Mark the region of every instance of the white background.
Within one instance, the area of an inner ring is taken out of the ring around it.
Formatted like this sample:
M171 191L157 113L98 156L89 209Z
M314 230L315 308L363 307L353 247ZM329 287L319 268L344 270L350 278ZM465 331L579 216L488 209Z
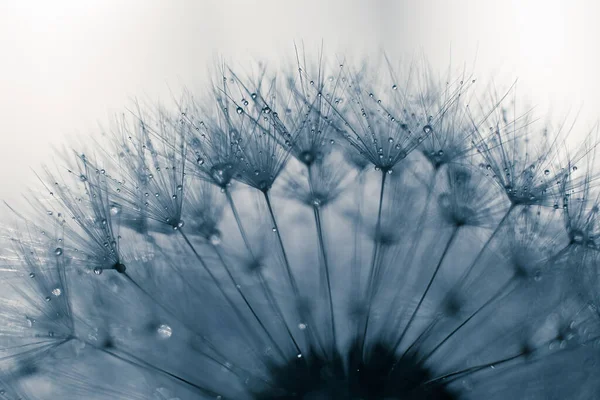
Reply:
M384 51L397 57L426 57L435 68L446 68L449 62L473 66L478 75L511 82L518 78L518 95L544 108L550 106L560 116L581 110L579 126L583 135L600 114L599 4L593 0L546 1L428 0L399 1L383 0L208 0L0 0L0 198L13 203L35 179L31 169L38 169L43 162L52 162L53 147L76 142L77 137L98 131L98 125L129 104L133 97L156 99L169 97L169 88L200 87L210 63L219 57L242 62L291 52L294 40L303 41L308 49L318 49L322 40L327 53L357 55Z

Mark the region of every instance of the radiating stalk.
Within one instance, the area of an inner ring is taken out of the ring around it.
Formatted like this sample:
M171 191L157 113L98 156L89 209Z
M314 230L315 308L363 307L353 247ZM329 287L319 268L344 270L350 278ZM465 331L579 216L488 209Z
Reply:
M301 318L305 319L308 323L308 328L304 330L306 338L310 342L307 331L310 331L314 337L317 344L323 349L323 347L317 336L313 331L312 327L316 326L313 319L303 311L300 300L301 299L297 283L293 275L287 254L276 219L268 192L269 191L262 191L264 199L266 203L273 226L273 229L276 234L277 239L280 251L283 257L285 270L296 301L297 310Z
M327 253L324 240L321 220L320 211L318 206L314 206L313 209L315 221L317 228L317 234L325 271L327 290L329 310L331 320L332 348L333 346L332 355L334 355L337 348L336 340L336 332L334 311L331 285L330 270L328 262Z
M403 331L399 338L396 342L394 346L394 352L398 348L413 322L415 317L423 303L446 257L450 248L455 240L460 229L458 225L457 227L454 227L451 235L435 268L434 272L431 277L424 292L423 293L417 305Z
M267 282L259 269L257 272L262 289L266 299L278 318L282 323L296 351L298 355L302 352L289 326L283 316L283 314L274 297ZM234 216L239 231L241 235L247 250L250 255L253 262L257 261L252 249L246 232L230 192L229 190L225 189L225 193L231 210Z
M381 184L379 196L378 211L375 232L375 238L370 265L369 276L367 283L367 290L366 294L367 300L366 314L364 320L364 325L363 332L360 339L360 345L361 351L364 347L364 343L366 339L368 331L369 319L374 295L372 285L373 287L373 280L375 273L375 267L380 245L381 223L381 218L383 205L383 201L386 179L388 174L387 170L382 169Z

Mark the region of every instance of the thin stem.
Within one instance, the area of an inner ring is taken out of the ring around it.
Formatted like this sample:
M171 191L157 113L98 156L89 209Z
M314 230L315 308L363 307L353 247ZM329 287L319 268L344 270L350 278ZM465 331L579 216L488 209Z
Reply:
M461 329L471 320L482 311L488 307L501 297L514 281L515 277L513 277L504 285L489 299L481 306L476 310L459 325L451 332L433 349L420 361L425 362L435 353L454 335Z
M280 250L284 260L284 265L289 282L296 300L296 306L300 317L309 321L308 328L304 330L306 339L310 342L307 330L312 333L312 326L316 326L312 318L303 311L300 300L301 299L297 283L293 275L289 261L281 235L279 227L277 223L270 199L268 191L262 191L269 213L278 242ZM322 350L323 348L315 334L316 341L320 346Z
M257 273L264 294L271 307L277 316L279 320L283 323L284 327L294 346L297 354L301 353L299 345L294 337L290 328L284 318L281 310L273 295L267 282L259 269ZM253 262L257 261L250 244L247 234L245 230L231 194L229 190L225 189L225 193L230 207L234 216L236 223L245 245L250 255Z
M275 232L277 237L280 250L284 260L284 265L288 278L290 284L296 298L299 299L300 297L297 283L292 273L289 261L281 235L279 227L277 223L269 196L267 191L262 191L270 216L271 220L273 224L273 229Z
M194 254L196 258L200 263L220 292L226 301L236 314L240 321L245 321L245 316L241 312L238 307L223 288L219 281L210 270L204 260L199 254L196 249L182 229L178 229L178 230L182 237Z
M262 273L258 272L259 281L265 293L265 295L271 306L275 311L278 318L282 323L295 348L298 355L302 353L299 345L293 335L291 330L289 326L284 318L280 308L277 303L269 286Z
M313 209L317 231L318 239L323 261L325 271L329 309L331 321L332 339L332 346L333 348L332 353L332 357L335 353L335 349L337 348L336 340L336 332L334 312L333 301L330 278L330 271L328 263L328 260L323 233L320 212L318 206L314 206Z
M416 254L416 248L420 241L425 229L417 229L415 237L411 239L411 245L402 262L400 265L404 265L407 269L404 276L409 276L412 268L414 255ZM438 169L436 169L429 182L428 187L427 185L428 192L426 201L416 226L418 228L422 227L427 216L427 212L431 203L433 188ZM396 292L393 299L390 303L388 310L388 314L391 315L395 310L395 305L397 302L399 297L404 291L404 287L406 283L406 278L402 283L400 287ZM398 325L397 321L388 331L395 332L400 329Z
M356 221L354 234L353 259L352 267L353 271L352 276L352 287L353 289L351 293L359 293L360 289L361 277L360 278L361 271L360 264L361 264L359 259L361 255L359 251L359 235L360 229L362 225L362 196L364 188L364 174L360 173L359 178L357 190L358 206L357 204L358 210Z
M375 240L371 260L369 276L367 284L367 311L365 317L364 328L360 343L361 343L360 347L362 350L367 336L369 321L369 317L372 306L372 302L374 295L372 288L373 284L373 280L375 273L375 267L380 245L381 223L381 218L383 205L383 201L386 179L388 174L386 170L382 169L381 184L379 197L378 212L375 231Z
M516 206L512 203L511 205L498 224L492 233L488 238L474 259L469 266L461 276L461 277L457 282L458 287L454 288L456 290L460 290L462 283L471 272L485 252L508 218Z
M335 323L335 319L331 286L331 280L329 264L321 219L321 212L318 204L313 204L313 212L317 234L319 248L325 272L326 285L329 309L330 317L332 340L332 357L334 357L337 346L337 339ZM311 196L314 196L313 179L312 167L308 166L308 180Z
M215 352L215 354L224 360L228 359L220 352L216 348L208 339L201 334L197 332L193 329L185 322L176 316L176 314L170 310L156 299L136 282L126 271L123 274L127 280L131 283L142 293L155 304L160 308L167 313L171 315L180 323L197 337L210 349ZM214 358L204 351L199 351L200 354L211 359ZM220 364L224 365L228 364L225 362L219 362Z
M433 283L449 250L455 239L460 229L460 225L456 227L454 227L451 235L435 268L434 272L431 277L426 288L402 333L394 346L394 351L398 348L413 322Z
M242 222L230 192L228 189L225 189L225 193L228 203L236 221L236 223L245 245L253 261L255 261L255 259L248 237L246 232L243 226Z
M126 358L110 350L96 347L100 351L114 358L136 367L141 367L147 370L156 372L169 377L194 389L203 395L209 396L213 398L219 396L219 394L189 380L167 371L164 369L153 365L129 353L122 351L121 352L131 359ZM236 375L234 371L229 371Z
M245 295L241 287L235 279L223 257L220 250L219 250L218 246L212 245L213 248L224 268L231 282L236 289L253 316L256 321L282 358L286 360L285 354L274 339L269 331L261 320Z
M430 380L423 383L421 386L431 385L443 380L459 375L463 376L467 374L471 374L488 368L494 366L494 367L511 361L529 354L525 352L520 352L520 353L492 362L476 366L471 367L443 375Z

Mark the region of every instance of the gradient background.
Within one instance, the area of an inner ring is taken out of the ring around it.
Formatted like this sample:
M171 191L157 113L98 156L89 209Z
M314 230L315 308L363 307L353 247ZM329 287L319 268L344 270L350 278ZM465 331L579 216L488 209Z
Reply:
M600 6L596 0L561 1L551 0L416 0L408 1L376 0L102 0L0 0L0 199L13 203L36 180L31 168L36 169L43 163L52 163L52 147L78 141L77 137L98 131L98 125L129 104L133 97L153 99L170 98L169 88L199 87L205 78L208 65L218 56L241 62L291 53L294 40L304 42L307 48L317 50L323 40L327 54L353 54L376 53L383 50L395 57L424 57L438 70L464 63L479 76L510 83L518 77L518 96L544 109L550 106L559 116L580 111L578 127L582 134L588 131L600 114Z

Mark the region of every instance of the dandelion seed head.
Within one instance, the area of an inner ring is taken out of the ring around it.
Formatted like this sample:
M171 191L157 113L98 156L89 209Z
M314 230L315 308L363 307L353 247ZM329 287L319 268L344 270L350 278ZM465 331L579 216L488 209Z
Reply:
M389 58L353 68L348 61L331 62L320 56L313 63L299 49L290 67L278 72L261 63L241 72L220 64L211 86L200 99L186 91L172 108L134 103L127 116L118 116L96 141L74 155L65 152L65 168L45 169L41 177L44 196L31 200L32 218L16 213L16 228L5 230L6 250L0 254L5 295L0 301L0 335L3 339L0 390L16 398L44 398L39 382L44 382L54 397L158 399L217 398L279 399L284 398L380 399L543 398L595 393L586 363L596 360L600 323L598 308L597 196L593 181L592 139L573 153L544 130L539 138L529 114L511 117L503 99L488 106L471 98L472 77L464 72L442 84L417 68L392 68Z

